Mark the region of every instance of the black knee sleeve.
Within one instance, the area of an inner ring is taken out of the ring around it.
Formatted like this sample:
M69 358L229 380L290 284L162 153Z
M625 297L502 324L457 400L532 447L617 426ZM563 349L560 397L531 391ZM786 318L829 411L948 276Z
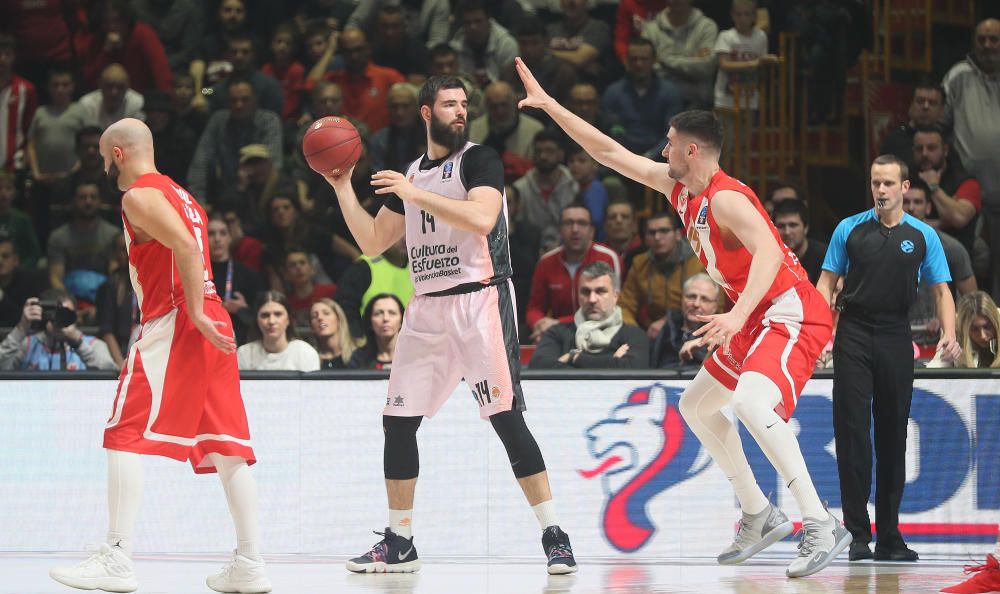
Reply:
M423 416L409 417L402 417L383 415L383 428L385 437L383 462L385 479L394 480L405 480L417 478L419 471L419 459L416 433L422 420Z
M490 416L490 421L506 450L516 478L522 478L534 475L545 470L544 460L535 439L526 425L521 411L515 409Z

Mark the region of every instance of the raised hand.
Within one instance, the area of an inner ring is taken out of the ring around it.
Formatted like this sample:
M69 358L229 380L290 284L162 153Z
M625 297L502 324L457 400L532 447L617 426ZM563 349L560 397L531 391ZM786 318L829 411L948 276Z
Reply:
M515 58L515 67L524 87L527 96L518 103L518 108L531 107L544 109L546 105L553 101L552 97L546 93L520 57Z

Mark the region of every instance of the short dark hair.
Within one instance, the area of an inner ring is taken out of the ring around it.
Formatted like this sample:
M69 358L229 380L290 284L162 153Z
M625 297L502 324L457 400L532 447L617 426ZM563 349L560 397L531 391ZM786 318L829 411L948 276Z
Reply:
M515 37L547 37L547 31L544 23L541 19L533 18L525 18L518 24L515 30Z
M468 13L482 11L489 17L490 13L485 0L462 0L459 5L457 12L458 15L463 16Z
M924 126L917 126L914 131L914 135L917 133L924 133L939 134L943 144L951 145L951 140L949 130L944 125L935 123Z
M768 194L767 200L773 203L774 202L773 197L778 190L789 188L793 190L797 200L802 201L806 200L805 196L800 187L796 184L789 182L779 182L771 188Z
M895 155L891 154L884 154L875 158L872 165L897 165L900 171L901 181L905 181L909 180L909 168L906 162Z
M325 21L321 19L313 19L306 24L303 35L303 41L316 36L323 36L325 39L330 33L330 29Z
M448 75L446 76L433 76L426 80L420 89L418 96L418 102L421 107L426 106L433 107L439 91L451 89L462 89L468 98L468 90L462 80L455 76Z
M246 42L250 43L251 49L255 53L255 47L254 49L253 39L248 33L240 32L235 32L227 36L226 43L226 49L230 48L234 42Z
M943 103L946 99L946 93L944 89L940 84L940 80L933 77L929 74L923 74L918 79L914 87L914 98L917 90L928 89L936 91L941 97Z
M456 55L457 51L447 43L440 43L431 48L430 53L431 59L448 55Z
M66 75L70 76L75 85L76 79L75 71L69 66L62 64L57 64L50 67L47 72L47 82L51 81L52 77L57 76Z
M809 213L805 203L800 200L784 200L774 205L772 213L772 221L776 223L779 216L798 215L804 226L809 226Z
M646 223L653 220L660 219L668 219L671 223L672 228L675 230L682 229L682 223L679 217L675 211L670 211L665 210L661 211L658 211L654 213L646 219Z
M929 186L927 184L922 178L918 177L910 181L910 189L917 189L923 192L925 201L930 202L932 193Z
M85 136L93 136L95 135L99 137L103 134L103 130L99 127L95 125L87 125L76 132L75 141L76 146L79 146Z
M632 202L625 198L619 198L615 199L608 203L604 210L605 220L607 220L607 214L609 210L612 206L624 205L629 207L629 208L634 218L636 214L636 207Z
M561 135L552 129L544 128L535 134L532 140L532 145L544 142L551 142L556 144L560 150L564 150L563 139Z
M402 15L403 11L401 6L397 4L386 3L382 3L378 10L378 15L384 14L387 15Z
M582 209L586 211L590 220L591 226L593 223L593 218L589 209L586 204L580 201L575 201L570 203L563 207L560 211L560 221L565 212L570 209Z
M652 41L647 38L643 37L634 37L628 42L628 47L647 47L651 49L655 54L655 47Z
M708 147L721 151L723 147L724 133L722 122L712 111L702 110L689 110L680 113L671 118L669 125L679 132L692 136L703 143Z
M253 92L254 88L250 78L246 75L233 72L235 73L230 74L226 80L226 91L227 97L230 90L235 86L241 84L245 84L251 87L252 95L257 96Z

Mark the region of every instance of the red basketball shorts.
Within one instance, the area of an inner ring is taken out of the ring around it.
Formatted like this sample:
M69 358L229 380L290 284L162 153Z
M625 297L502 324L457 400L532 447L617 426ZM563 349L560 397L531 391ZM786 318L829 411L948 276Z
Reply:
M814 287L807 283L799 283L777 297L766 307L762 306L748 319L741 332L731 339L730 352L727 356L720 346L705 360L704 368L728 389L734 390L742 373L753 371L767 376L779 387L783 401L775 410L778 415L787 421L793 413L799 396L805 384L811 378L817 359L832 335L832 318L829 306Z
M205 456L211 453L244 458L250 464L255 463L246 415L240 391L240 381L236 355L220 352L200 333L190 320L183 306L144 323L121 372L112 413L105 430L104 447L109 449L164 456L191 463L197 473L208 473L217 470ZM219 302L205 301L205 312L211 319L224 322L223 334L233 335L230 316Z

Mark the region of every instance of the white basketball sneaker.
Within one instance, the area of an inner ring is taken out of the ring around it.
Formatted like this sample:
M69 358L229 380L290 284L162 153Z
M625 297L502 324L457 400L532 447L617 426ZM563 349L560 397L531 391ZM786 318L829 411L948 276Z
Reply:
M265 563L261 561L256 561L238 554L234 550L232 559L223 569L220 573L208 577L206 581L208 587L218 592L246 594L262 594L271 592L272 587L265 571Z
M74 566L54 568L50 570L50 577L61 584L84 590L101 590L109 592L123 593L134 592L137 588L137 580L134 572L132 560L119 548L102 543L94 554L82 562Z

